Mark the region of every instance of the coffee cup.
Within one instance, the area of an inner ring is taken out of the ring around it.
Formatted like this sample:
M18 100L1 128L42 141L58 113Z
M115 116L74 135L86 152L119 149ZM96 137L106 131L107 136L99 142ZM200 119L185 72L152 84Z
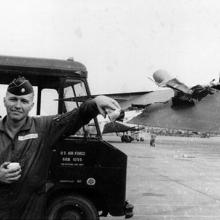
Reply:
M14 170L19 169L21 168L19 163L17 162L12 162L7 165L7 169L13 170L12 169Z

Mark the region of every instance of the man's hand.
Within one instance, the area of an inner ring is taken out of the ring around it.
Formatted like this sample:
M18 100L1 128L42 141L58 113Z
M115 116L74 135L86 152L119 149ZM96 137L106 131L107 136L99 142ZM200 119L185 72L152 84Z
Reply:
M101 114L105 117L107 113L107 111L105 110L109 109L107 110L111 110L113 111L117 109L121 110L121 108L117 101L109 97L105 96L98 96L94 98L94 102L95 101L98 108L100 114Z
M12 183L18 180L21 176L21 168L9 169L6 167L11 163L9 162L4 162L0 167L0 182L7 183Z

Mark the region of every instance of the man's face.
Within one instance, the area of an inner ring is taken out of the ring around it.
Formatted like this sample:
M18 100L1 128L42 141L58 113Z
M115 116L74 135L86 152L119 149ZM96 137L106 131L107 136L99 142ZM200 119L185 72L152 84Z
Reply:
M32 108L34 104L33 101L33 93L25 95L18 96L8 92L7 91L6 96L4 99L4 104L6 108L7 114L8 117L13 121L18 122L22 120L27 117L29 112Z

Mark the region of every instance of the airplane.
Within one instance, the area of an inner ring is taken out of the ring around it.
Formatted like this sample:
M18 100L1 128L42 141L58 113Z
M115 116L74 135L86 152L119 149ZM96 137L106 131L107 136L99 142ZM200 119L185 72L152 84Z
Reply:
M153 80L158 87L162 88L162 90L151 91L131 93L115 94L106 94L118 101L122 108L125 108L127 113L132 109L139 109L138 114L125 122L129 123L141 125L149 127L155 127L191 131L194 133L201 133L202 135L211 133L216 134L220 134L220 116L219 112L220 108L220 79L216 83L215 79L211 80L207 85L197 85L190 87L180 81L165 70L158 70L153 73Z
M161 102L153 102L145 108L145 109L141 114L129 121L131 123L138 123L146 126L176 129L189 130L194 132L211 133L216 133L216 134L220 132L220 116L219 112L220 106L220 82L215 82L215 80L210 81L207 85L197 85L190 87L181 82L176 78L172 77L167 71L163 70L157 70L153 75L156 84L160 87L165 88L161 94L160 99L164 100Z
M118 118L115 120L110 120L109 117L105 117L105 119L102 115L98 115L97 118L97 120L99 124L100 130L103 135L111 133L115 133L116 135L120 137L121 141L124 142L129 143L135 140L138 141L144 141L144 139L139 133L140 131L145 129L145 126L136 124L126 123L126 121L131 119L141 113L142 111L137 113L136 111L130 111L127 116L127 113L120 118ZM92 120L88 125L90 128L89 134L90 133L95 133L90 130L94 127L93 122Z
M116 133L116 135L121 137L121 141L124 142L129 143L133 141L134 140L140 141L144 141L144 138L139 136L139 131L145 129L145 126L141 126L136 124L129 124L124 122L118 121L113 121L108 123L107 122L104 126L104 130L103 128L102 134L112 133ZM120 135L121 134L123 135Z
M220 116L219 112L220 106L220 81L216 82L213 80L206 85L196 85L192 87L189 87L180 81L165 70L158 70L153 73L153 80L160 89L155 91L145 91L125 93L102 94L111 97L118 101L121 107L125 112L123 123L135 124L150 127L156 127L172 129L188 130L193 132L212 133L220 133ZM103 131L105 124L111 123L104 120L99 120L101 125L101 130ZM81 96L76 99L78 100L85 101L88 97ZM133 111L134 113L129 119L126 115ZM74 101L76 98L69 98L64 101ZM123 133L124 125L120 127ZM98 95L93 95L89 98L97 96ZM114 132L119 132L117 128Z

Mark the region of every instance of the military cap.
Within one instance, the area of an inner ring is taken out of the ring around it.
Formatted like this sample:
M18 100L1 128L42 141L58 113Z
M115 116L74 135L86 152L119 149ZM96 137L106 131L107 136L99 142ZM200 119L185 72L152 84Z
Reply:
M19 95L18 96L22 95L26 95L32 93L33 93L33 88L30 82L26 79L24 78L26 77L21 77L19 76L18 78L13 80L9 85L7 89L7 91L15 95Z

